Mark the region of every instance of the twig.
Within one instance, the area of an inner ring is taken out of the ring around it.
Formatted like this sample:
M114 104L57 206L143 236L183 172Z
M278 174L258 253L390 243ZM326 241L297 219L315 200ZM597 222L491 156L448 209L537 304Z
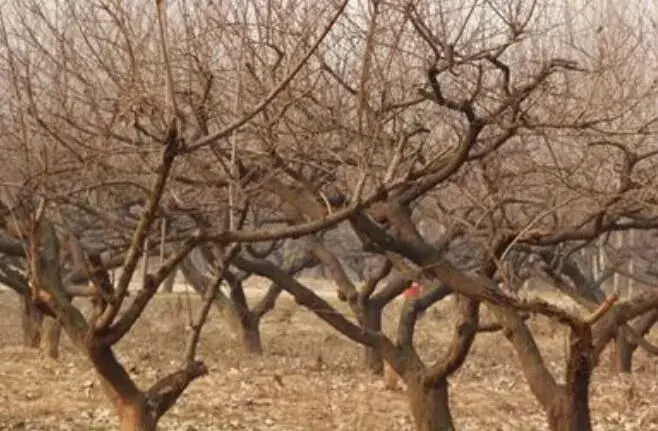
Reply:
M348 3L348 0L344 0L332 18L314 44L309 49L304 57L300 60L286 77L257 105L242 117L227 126L219 131L201 138L187 148L186 152L191 152L211 144L217 140L225 137L244 125L257 115L275 99L288 85L298 73L317 49L333 27L335 23L342 14Z
M194 363L196 355L196 351L200 337L201 331L207 319L212 304L214 300L220 285L229 266L229 264L238 253L240 249L239 245L235 244L230 248L226 257L220 264L220 270L212 285L205 292L203 305L192 325L192 332L188 341L185 354L185 364L189 366Z

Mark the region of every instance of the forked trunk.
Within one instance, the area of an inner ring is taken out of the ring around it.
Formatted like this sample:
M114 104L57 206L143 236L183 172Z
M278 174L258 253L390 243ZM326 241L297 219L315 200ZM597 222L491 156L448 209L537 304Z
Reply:
M90 348L87 353L96 370L100 376L102 385L115 408L118 418L120 431L152 431L156 429L158 419L147 402L145 394L135 385L125 369L117 360L111 348Z
M632 361L634 352L637 346L630 342L629 342L622 329L620 328L615 338L611 344L611 371L614 373L631 373L632 369Z
M42 340L42 348L50 359L58 359L59 355L59 348L61 336L61 324L57 320L46 317L43 323L43 330L44 336Z
M25 347L38 348L40 344L42 333L43 314L29 297L24 296L22 297L23 305L22 321L23 339L24 345Z
M117 405L116 407L119 420L119 427L120 431L156 431L157 422L150 413L144 398L133 402L127 400Z
M367 370L375 375L382 375L384 372L384 361L381 353L378 349L374 349L368 346L364 346L365 365ZM369 304L366 308L364 314L364 320L362 323L362 328L376 332L380 332L382 328L382 308L378 306Z
M427 388L418 382L407 382L407 392L417 431L454 431L454 427L449 405L448 383L446 379L440 379L433 387Z
M259 319L248 319L248 322L240 322L239 333L239 338L243 352L252 355L262 355L262 346L260 330Z

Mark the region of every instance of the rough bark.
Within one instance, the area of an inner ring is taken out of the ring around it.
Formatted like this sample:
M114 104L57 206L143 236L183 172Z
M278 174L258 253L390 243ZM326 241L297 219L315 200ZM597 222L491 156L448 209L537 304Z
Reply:
M436 380L435 384L429 387L417 381L411 383L407 378L407 394L416 426L416 431L454 431L454 427L449 405L449 395L447 378Z
M110 348L96 348L92 347L87 350L88 356L100 377L102 385L113 404L119 418L119 430L124 431L152 431L156 429L157 418L149 409L146 398L132 380L126 370L118 361Z
M588 389L594 351L590 326L568 314L545 303L539 302L519 304L498 291L488 281L489 277L469 277L442 260L437 250L427 244L413 229L403 211L389 211L386 217L397 230L397 238L388 235L364 218L354 218L353 223L378 243L390 249L395 249L419 265L428 268L429 273L472 300L484 300L505 329L505 334L516 350L531 390L547 413L551 429L562 431L591 430L588 402ZM527 307L531 310L556 317L576 331L571 347L567 369L567 382L565 386L558 385L546 367L532 335L518 312L512 309ZM430 413L414 412L419 417L418 429L442 429L448 421L437 422L434 415L439 415L430 409ZM441 381L447 373L443 372L444 364L437 364L430 386L426 378L424 388L441 388ZM430 399L421 398L427 403L425 410L431 408L440 409L440 399L437 395ZM505 241L500 241L496 249L504 246ZM468 346L468 339L464 337L464 345ZM406 379L408 388L413 384ZM418 388L414 391L417 395L421 393ZM454 351L461 352L462 348Z
M88 356L100 378L103 388L113 404L119 418L119 430L124 431L155 431L160 418L164 415L193 380L207 374L207 368L200 362L196 361L189 363L183 368L161 379L147 391L140 390L131 378L126 370L117 360L111 348L91 345L85 349Z
M23 342L25 347L38 348L40 345L42 334L42 327L44 315L28 296L22 296L23 307L22 320Z

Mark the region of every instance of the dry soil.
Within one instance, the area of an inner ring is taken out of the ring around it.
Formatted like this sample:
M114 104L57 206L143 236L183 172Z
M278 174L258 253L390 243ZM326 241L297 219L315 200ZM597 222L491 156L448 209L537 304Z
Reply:
M386 391L380 379L363 372L361 347L340 335L283 294L274 311L267 315L262 324L264 355L260 358L249 358L241 354L237 342L216 312L205 329L199 354L211 371L209 375L193 383L180 400L161 420L161 429L187 431L200 430L380 430L400 431L413 429L404 391ZM63 336L61 359L56 362L41 356L37 350L22 348L18 298L10 291L0 291L0 430L112 430L116 427L113 413L89 366ZM483 334L478 337L465 365L451 380L451 404L458 430L547 430L543 414L529 391L512 350L502 334ZM117 346L118 356L144 388L175 368L185 347L188 317L200 307L194 295L179 293L158 295L130 336ZM618 377L610 375L607 354L596 371L591 389L593 416L596 430L658 430L658 361L639 351L632 376ZM449 304L441 304L428 312L419 325L416 345L427 361L440 356L452 331ZM565 332L560 326L542 318L533 318L530 324L539 342L546 360L559 379L562 373ZM399 304L393 304L387 312L386 329L391 333ZM337 303L329 289L319 289L345 313L345 307ZM260 291L256 285L250 292L257 296Z

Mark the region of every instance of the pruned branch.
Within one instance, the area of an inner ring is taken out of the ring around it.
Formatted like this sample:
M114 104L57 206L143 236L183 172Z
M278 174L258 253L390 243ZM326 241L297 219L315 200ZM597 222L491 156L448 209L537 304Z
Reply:
M584 319L584 322L588 325L592 325L604 316L606 312L608 312L613 305L617 302L619 298L619 292L615 292L605 299L594 312Z

